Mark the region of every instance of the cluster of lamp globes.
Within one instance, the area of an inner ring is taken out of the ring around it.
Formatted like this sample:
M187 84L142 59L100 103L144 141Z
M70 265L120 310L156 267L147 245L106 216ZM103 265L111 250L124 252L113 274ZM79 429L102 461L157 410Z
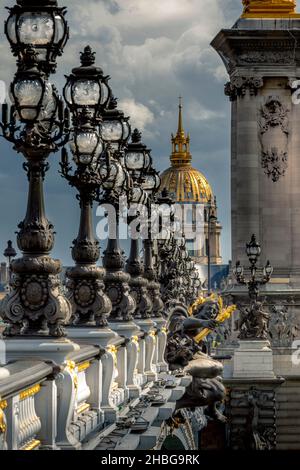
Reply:
M196 288L201 288L201 282L199 274L186 246L186 239L182 231L182 223L176 213L175 205L166 200L164 204L161 205L159 209L162 217L166 216L166 219L170 218L173 223L169 226L162 226L160 231L161 235L159 242L160 246L164 253L172 256L172 258L177 260L177 267L179 272L181 272L181 276L178 280L180 285L187 287L188 285L192 285ZM166 214L164 214L164 205L166 209ZM164 202L162 198L160 202Z
M5 31L14 55L18 58L18 70L10 88L10 97L12 104L10 115L10 123L8 124L8 104L3 104L3 126L8 126L14 121L28 128L38 125L40 133L52 141L58 140L58 129L64 122L64 134L69 134L64 144L68 143L75 165L82 170L89 167L98 172L105 190L130 190L132 202L141 203L160 187L160 178L152 166L150 151L141 141L141 134L137 131L131 133L129 118L124 116L123 112L117 109L117 101L113 96L108 82L110 77L104 75L103 70L95 65L95 54L88 45L81 55L81 66L73 69L67 80L63 93L67 107L65 107L55 88L49 81L49 75L55 72L57 57L61 55L69 37L69 30L65 17L66 9L57 6L57 0L18 0L16 5L12 8L5 26ZM62 159L68 159L66 151ZM132 134L132 143L128 142Z

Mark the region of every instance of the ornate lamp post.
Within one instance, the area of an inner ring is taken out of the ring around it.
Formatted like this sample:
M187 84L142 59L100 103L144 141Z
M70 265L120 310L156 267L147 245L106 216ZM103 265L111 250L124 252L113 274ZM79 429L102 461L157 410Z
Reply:
M6 336L30 335L37 336L51 335L60 338L65 335L63 326L70 316L70 305L67 299L63 296L58 275L62 269L59 261L51 259L49 254L54 244L53 226L46 217L44 204L43 183L48 167L47 159L51 153L56 151L64 142L64 130L67 134L65 118L62 104L57 95L55 89L47 79L48 73L54 70L56 56L61 54L68 35L67 27L64 17L64 10L57 7L57 2L52 0L39 2L33 0L21 1L12 9L6 27L6 32L14 53L18 58L18 71L11 86L11 97L13 104L8 121L8 106L3 104L3 121L1 125L4 137L13 144L17 152L22 152L26 160L24 166L29 182L29 187L27 211L24 221L20 223L17 238L18 247L23 252L23 257L12 262L12 271L14 275L12 282L12 291L4 300L1 310L2 317L8 325L4 332Z
M211 201L209 203L207 214L208 229L207 248L208 269L208 295L212 294L211 293L211 232L213 224L217 222L217 218L214 214Z
M160 293L160 285L158 281L158 273L154 266L153 257L154 242L153 242L151 230L152 204L156 202L157 198L157 192L159 189L161 182L157 172L152 165L152 157L150 163L150 164L147 170L143 176L142 188L145 190L148 195L147 206L148 217L145 237L143 241L144 249L144 276L148 281L148 291L152 304L152 317L157 322L162 316L164 305Z
M273 272L273 268L268 260L266 265L263 269L262 277L257 277L257 263L261 253L261 248L259 243L257 243L255 235L253 234L250 242L246 244L246 251L250 264L250 277L247 279L244 275L244 269L241 265L239 261L237 261L236 266L234 270L234 275L239 285L247 285L250 299L256 301L257 301L259 294L259 286L267 284L270 280Z
M61 166L63 177L67 179L70 185L77 189L81 212L79 231L77 238L73 241L72 256L77 266L67 269L67 286L72 307L72 313L71 324L75 326L94 326L103 327L107 325L107 317L111 310L111 303L108 297L104 293L104 270L96 265L100 255L99 243L95 238L93 231L92 211L93 203L102 182L99 171L103 149L103 143L100 135L99 124L100 116L109 98L110 92L107 83L107 77L104 77L101 69L94 66L95 54L88 45L81 55L81 67L74 69L72 73L67 79L64 93L73 118L73 127L69 144L75 165L75 171L69 162L66 149L63 150Z
M151 162L150 151L141 141L141 134L136 128L132 134L132 141L128 144L125 155L125 165L133 180L133 189L130 198L130 202L129 211L135 209L137 213L143 215L143 210L148 200L148 194L141 188L143 175L147 172ZM130 255L126 264L126 270L131 276L130 283L131 293L135 300L136 304L136 309L133 317L138 320L150 318L152 310L152 303L147 291L148 283L147 279L143 277L144 271L144 267L140 255L140 232L141 228L139 224L136 228L136 233L131 232L131 244ZM132 213L129 217L130 225L136 219Z
M172 198L170 198L168 191L164 189L157 199L157 201L162 210L167 206L169 207L170 222L173 224L173 230L164 227L162 217L160 217L159 226L161 237L158 241L159 274L159 280L161 287L161 296L164 304L178 299L179 291L179 286L178 273L181 260L180 257L180 250L174 235L176 230L175 213L174 203Z
M125 266L124 253L121 249L119 239L120 198L125 195L129 194L132 188L132 181L127 171L124 166L124 150L130 135L130 131L129 118L125 117L123 112L117 109L117 100L113 97L102 117L101 134L103 142L107 144L106 160L100 165L100 174L104 182L99 193L98 200L100 203L109 204L114 210L115 220L108 219L109 230L107 247L104 252L103 265L106 270L105 283L106 287L106 291L112 303L112 311L110 317L110 321L115 322L127 322L133 319L133 314L136 308L135 300L130 294L130 286L129 288L130 275L124 271Z

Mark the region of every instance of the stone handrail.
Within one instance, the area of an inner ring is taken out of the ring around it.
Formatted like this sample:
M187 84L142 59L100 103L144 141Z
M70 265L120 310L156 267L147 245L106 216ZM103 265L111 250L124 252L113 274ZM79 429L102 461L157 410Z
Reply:
M163 362L161 346L156 328L152 328L149 332L138 331L135 336L128 338L117 336L105 347L81 344L79 349L69 354L63 364L33 360L16 361L0 368L0 449L24 450L43 449L82 449L90 438L118 421L131 402L138 399L143 391L149 387L157 377Z

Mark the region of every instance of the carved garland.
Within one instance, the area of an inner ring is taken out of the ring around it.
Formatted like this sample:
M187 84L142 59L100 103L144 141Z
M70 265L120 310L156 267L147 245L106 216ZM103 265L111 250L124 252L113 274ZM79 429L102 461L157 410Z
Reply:
M261 165L266 175L271 178L273 182L277 182L285 173L288 166L288 148L289 126L288 114L290 111L282 102L280 98L272 95L267 98L265 104L262 105L259 115L259 122L261 149Z

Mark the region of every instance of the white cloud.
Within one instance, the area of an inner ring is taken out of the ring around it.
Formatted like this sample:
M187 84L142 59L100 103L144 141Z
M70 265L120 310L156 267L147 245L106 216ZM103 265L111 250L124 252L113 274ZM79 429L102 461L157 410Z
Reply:
M130 120L132 128L137 127L143 132L147 127L150 124L154 121L154 116L150 109L141 103L137 103L134 99L128 98L130 99L124 99L119 102L120 107L125 113L125 114L130 116Z
M195 100L190 104L188 108L187 117L189 120L193 120L198 122L201 121L207 121L216 119L220 119L225 117L224 113L206 108L200 103Z

